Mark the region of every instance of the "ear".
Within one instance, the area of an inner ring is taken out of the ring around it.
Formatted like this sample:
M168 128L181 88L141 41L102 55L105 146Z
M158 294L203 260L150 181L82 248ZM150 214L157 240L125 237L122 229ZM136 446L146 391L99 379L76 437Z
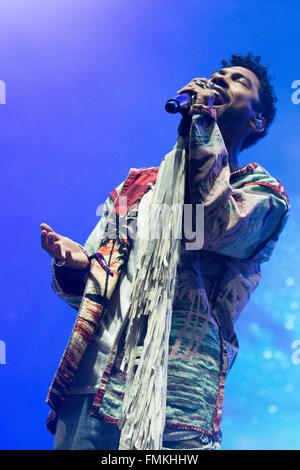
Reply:
M260 133L264 131L266 126L266 120L262 115L260 112L259 114L255 114L249 121L249 124L252 130L257 133L257 132Z

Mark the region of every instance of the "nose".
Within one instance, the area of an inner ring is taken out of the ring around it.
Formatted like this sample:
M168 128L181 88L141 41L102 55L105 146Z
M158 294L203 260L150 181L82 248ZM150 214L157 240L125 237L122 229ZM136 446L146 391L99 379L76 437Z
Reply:
M225 89L227 89L229 88L229 84L225 76L217 73L214 77L214 78L210 80L210 81L219 86Z

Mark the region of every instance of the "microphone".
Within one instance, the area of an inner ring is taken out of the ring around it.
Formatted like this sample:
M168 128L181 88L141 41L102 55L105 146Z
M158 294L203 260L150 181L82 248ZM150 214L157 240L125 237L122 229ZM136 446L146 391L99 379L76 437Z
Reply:
M181 94L176 96L170 99L166 102L165 109L168 113L174 114L183 111L193 104L194 104L195 100L195 94L187 93L183 93Z
M183 93L172 98L168 100L165 106L166 111L173 114L186 110L187 108L195 103L196 95L192 93ZM212 91L215 87L214 83L209 81L206 83L198 79L195 83L201 87L210 89ZM215 93L214 95L213 91L209 97L209 106L213 106L214 101L215 97Z

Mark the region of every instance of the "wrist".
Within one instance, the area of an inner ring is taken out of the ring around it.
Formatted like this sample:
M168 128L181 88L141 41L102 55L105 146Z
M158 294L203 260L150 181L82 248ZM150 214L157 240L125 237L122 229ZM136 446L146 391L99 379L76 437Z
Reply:
M90 268L92 259L96 259L101 267L102 268L111 276L114 276L114 274L109 267L106 261L104 255L99 252L94 253L90 255L80 244L79 246L86 256L88 261L86 267L82 268L69 267L69 268L74 270L78 270L87 272ZM53 259L54 265L59 266L64 266L68 268L65 264L65 260L57 260Z
M70 267L66 265L60 266L58 268L58 266L54 264L55 271L58 276L58 273L64 274L71 275L74 277L81 277L90 271L90 263L88 263L88 264L85 268L71 267Z
M215 122L217 119L217 114L216 109L212 106L210 106L202 104L195 104L191 106L191 110L190 111L192 115L198 114L202 116L211 122Z
M88 252L80 245L78 245L81 249L85 255L85 260L84 257L81 263L81 260L74 261L70 264L64 259L59 259L53 258L53 262L55 266L59 268L63 268L63 267L71 270L75 270L83 272L87 272L89 270L90 266L90 256Z

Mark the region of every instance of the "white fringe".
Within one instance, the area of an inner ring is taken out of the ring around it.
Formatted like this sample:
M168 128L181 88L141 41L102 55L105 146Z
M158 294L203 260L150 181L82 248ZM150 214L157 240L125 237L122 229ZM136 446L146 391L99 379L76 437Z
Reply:
M121 418L119 424L121 432L119 450L159 450L162 446L162 439L165 421L168 355L169 337L172 314L172 306L175 289L176 272L180 254L183 204L184 204L185 176L185 150L176 146L173 150L165 156L160 166L154 190L153 198L148 218L148 230L153 228L153 222L158 235L156 239L146 239L140 240L137 258L137 267L133 285L131 308L125 345L125 354L122 365L123 370L127 365L127 378ZM161 223L156 211L162 204L166 204L171 209L169 219ZM138 347L139 342L145 335L143 347ZM145 320L148 316L148 321L146 335L145 334ZM141 355L137 365L136 357Z

